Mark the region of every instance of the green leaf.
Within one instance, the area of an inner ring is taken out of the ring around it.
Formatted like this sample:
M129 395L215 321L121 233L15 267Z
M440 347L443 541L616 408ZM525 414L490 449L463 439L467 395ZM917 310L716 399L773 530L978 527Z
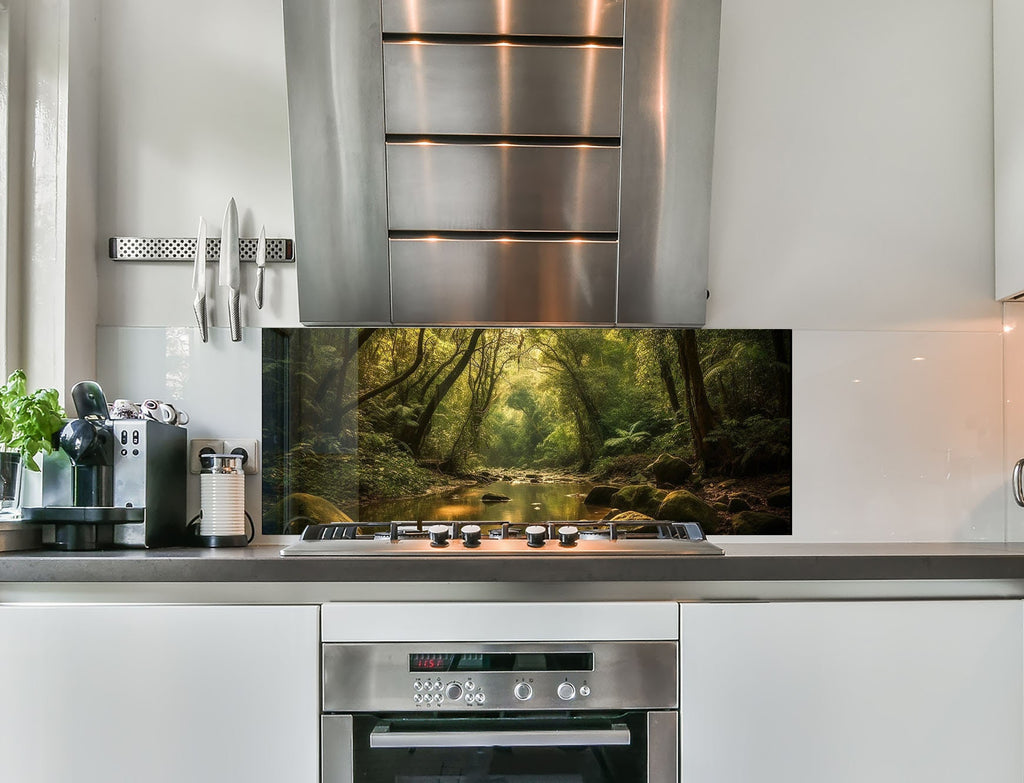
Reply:
M21 452L23 464L31 471L40 471L35 459L39 453L49 454L53 449L53 437L63 427L65 413L59 404L59 395L56 389L49 388L36 390L31 393L27 392L27 379L23 370L17 369L9 377L7 383L0 387L0 444L9 450Z

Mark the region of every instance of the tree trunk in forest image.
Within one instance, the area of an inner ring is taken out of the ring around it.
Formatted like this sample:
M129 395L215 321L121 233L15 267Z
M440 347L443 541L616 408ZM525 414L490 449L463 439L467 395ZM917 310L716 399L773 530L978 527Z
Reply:
M483 423L494 399L496 389L506 366L518 356L513 353L501 359L506 340L502 332L496 329L485 333L479 346L479 362L471 362L468 380L470 399L467 413L445 459L442 463L442 471L456 473L462 470L465 456L477 450L481 439ZM520 347L523 341L519 338Z
M413 361L408 368L390 380L361 394L354 400L341 407L341 416L360 405L400 384L410 377L419 367L424 357L424 337L426 329L420 328L417 343L417 351Z
M673 338L677 345L679 362L685 384L688 414L696 458L703 466L705 473L712 473L726 466L731 456L731 448L722 440L709 442L707 436L717 423L717 418L708 400L694 329L685 329L673 332Z
M660 376L665 387L670 407L676 419L678 419L680 412L680 402L678 397L678 393L671 367L666 357L659 353L658 358Z
M415 426L407 429L408 438L402 438L409 447L414 458L420 456L430 428L433 416L438 407L454 384L462 374L470 362L484 329L474 329L467 346L458 361L448 374L434 389L429 401L420 413Z
M787 338L791 335L779 330L772 330L771 338L775 362L778 406L777 415L783 417L790 417L792 404L791 395L792 376L791 365L791 356L787 348Z
M568 341L571 333L567 330L552 342L539 341L538 345L542 350L544 355L559 367L568 381L573 398L569 403L572 409L576 425L580 449L581 469L588 470L607 436L607 431L602 418L601 411L588 387L583 368L583 357L575 344Z
M353 347L347 329L342 346L342 357L341 361L332 366L321 380L314 394L314 401L322 407L322 403L328 391L333 387L337 388L341 398L347 381L349 368L358 357L358 351L378 329L375 328L363 328L359 330ZM335 407L328 418L323 423L324 432L337 433L341 430L345 415L356 407L356 400Z

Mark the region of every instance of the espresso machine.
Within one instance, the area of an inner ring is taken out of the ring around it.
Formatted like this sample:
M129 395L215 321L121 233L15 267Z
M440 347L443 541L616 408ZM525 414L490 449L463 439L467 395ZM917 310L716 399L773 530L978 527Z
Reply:
M185 428L149 419L110 419L105 396L97 383L83 380L71 390L78 418L67 421L59 436L59 448L44 458L42 469L42 506L21 509L23 520L43 525L43 543L65 550L87 550L118 546L131 547L173 546L183 542L186 518L187 433Z

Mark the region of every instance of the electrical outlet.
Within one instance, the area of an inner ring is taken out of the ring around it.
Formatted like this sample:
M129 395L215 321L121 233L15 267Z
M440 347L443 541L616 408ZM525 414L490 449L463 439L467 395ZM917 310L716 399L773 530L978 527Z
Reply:
M189 472L193 474L199 474L201 470L200 454L204 453L224 453L225 443L223 440L210 439L192 439L189 444Z
M227 438L223 441L224 453L229 454L242 454L244 458L243 463L243 470L245 474L259 474L260 468L259 441L255 439Z

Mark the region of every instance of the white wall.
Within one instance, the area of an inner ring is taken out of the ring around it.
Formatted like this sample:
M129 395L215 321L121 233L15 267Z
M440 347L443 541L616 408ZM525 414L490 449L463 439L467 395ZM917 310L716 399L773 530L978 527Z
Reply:
M212 237L219 236L227 200L233 196L238 204L241 237L255 237L263 224L269 237L294 237L292 209L281 0L102 0L100 94L101 115L99 237L124 236L166 237L195 236L199 216L206 216ZM191 266L115 263L100 257L100 325L186 326L192 323ZM265 310L257 312L250 299L254 281L252 265L245 264L242 277L244 325L299 325L293 266L268 265ZM227 325L226 296L214 296L213 325Z
M794 328L794 537L798 540L940 541L1003 540L1007 523L1002 426L1002 321L993 288L992 17L988 2L962 0L724 0L713 204L708 327ZM242 234L251 236L264 222L271 236L293 235L280 1L276 0L102 0L100 99L101 124L99 235L190 236L201 213L217 235L225 201L233 194L242 209ZM100 320L113 344L123 344L127 327L191 325L190 268L116 263L100 258ZM277 269L268 277L269 307L258 314L244 301L246 325L297 325L294 269ZM210 427L205 398L187 401L197 426ZM228 344L216 349L226 366L245 360ZM224 324L223 297L217 301L215 324Z

